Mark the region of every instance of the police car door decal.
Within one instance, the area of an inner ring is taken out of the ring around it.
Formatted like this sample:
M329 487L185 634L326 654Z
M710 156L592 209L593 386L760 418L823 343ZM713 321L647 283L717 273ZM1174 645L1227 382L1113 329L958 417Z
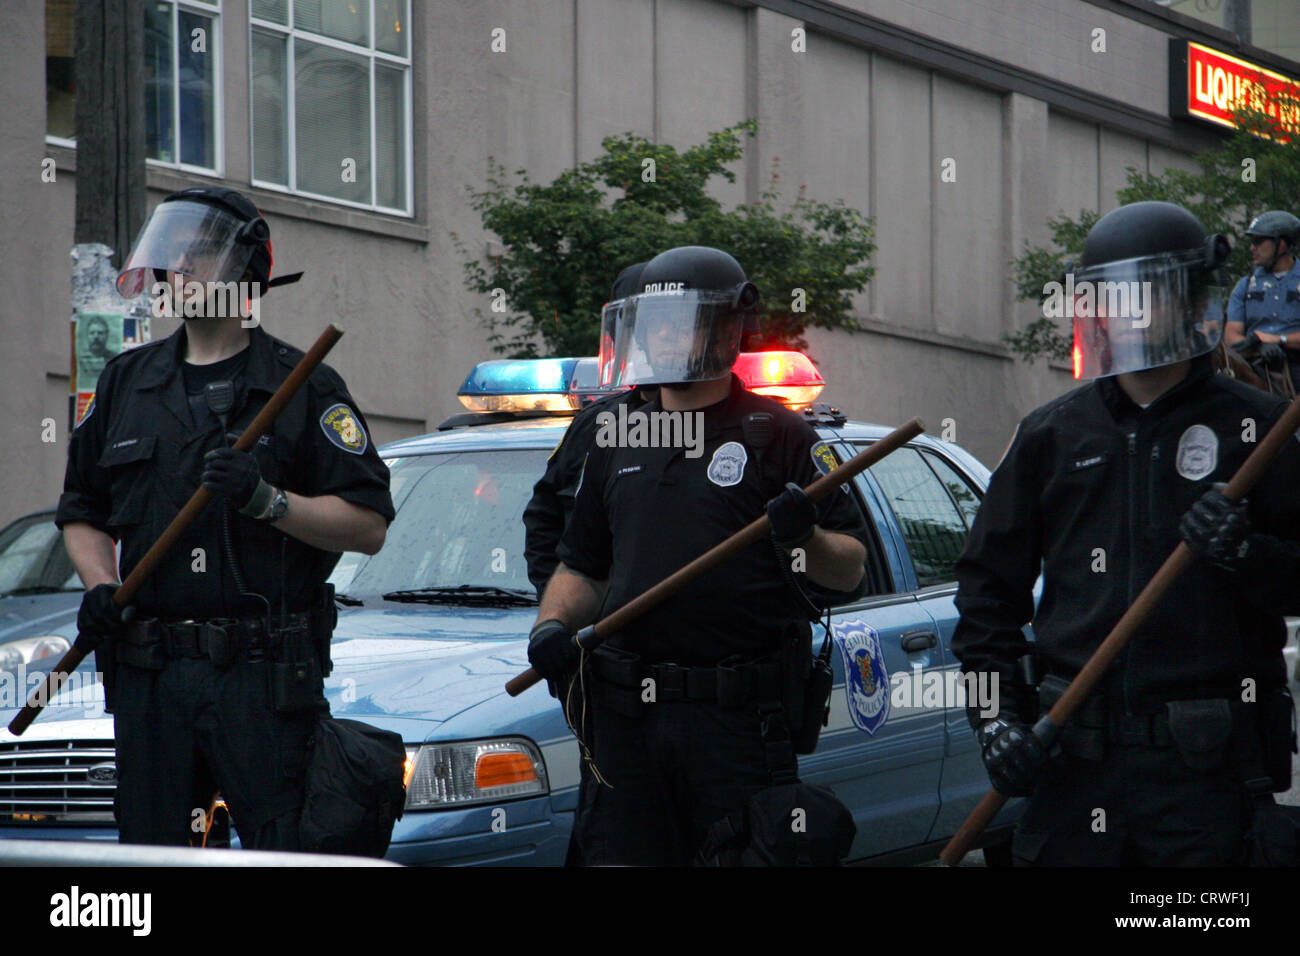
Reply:
M877 631L864 621L854 620L833 621L832 633L842 655L845 677L845 693L850 716L855 726L872 736L886 722L890 711L890 687L889 676Z

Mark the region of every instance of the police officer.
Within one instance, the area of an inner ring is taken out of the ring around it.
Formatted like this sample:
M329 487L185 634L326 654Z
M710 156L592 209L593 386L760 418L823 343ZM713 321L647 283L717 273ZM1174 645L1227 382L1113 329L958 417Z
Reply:
M1088 235L1076 287L1118 281L1146 283L1141 314L1114 316L1076 303L1074 333L1077 377L1095 380L1031 412L1020 424L993 477L957 568L959 621L952 645L966 672L990 672L999 683L998 713L990 719L969 711L992 783L1004 795L1030 795L1013 839L1013 858L1020 865L1219 865L1238 862L1252 810L1251 794L1289 788L1290 704L1281 652L1285 637L1283 614L1300 612L1300 497L1300 446L1290 441L1246 502L1231 503L1215 488L1233 474L1285 407L1278 399L1214 373L1209 353L1219 342L1221 317L1217 270L1228 254L1226 239L1208 235L1191 212L1170 203L1142 201L1103 216ZM1170 589L1060 735L1060 753L1047 754L1028 726L1057 699L1182 537L1198 558ZM1032 619L1040 681L1037 694L1019 678L1018 660L1030 650L1020 629ZM1043 591L1035 612L1033 590L1041 570Z
M1235 286L1228 305L1225 342L1240 352L1255 351L1266 366L1281 367L1284 359L1294 386L1300 389L1300 268L1294 256L1295 245L1300 233L1300 219L1288 212L1274 210L1263 213L1252 221L1246 233L1250 241L1254 269L1251 275L1242 277Z
M549 458L545 472L534 487L534 492L524 512L525 554L529 578L541 596L559 561L556 551L572 508L579 476L587 454L594 445L598 429L597 415L602 411L615 411L624 404L630 411L641 408L655 393L653 385L640 388L620 389L597 400L577 414ZM602 311L601 368L600 386L609 386L614 318L626 298L636 291L636 282L647 263L641 261L620 271L612 288L609 302ZM566 856L566 866L581 865L578 819L575 823ZM596 784L589 765L589 754L584 754L580 764L580 795ZM562 692L570 686L567 674L557 685L552 681L552 690L566 705L571 698ZM569 716L566 706L566 716L577 726L582 739L582 715Z
M598 429L597 415L602 411L617 410L618 406L626 405L630 411L639 408L654 394L655 388L648 386L642 389L624 388L599 399L580 411L571 422L560 442L552 452L543 475L534 486L534 492L524 512L525 538L525 556L530 580L541 596L557 565L556 550L571 510L578 479L585 458L594 443ZM619 273L611 290L610 301L602 312L602 328L608 324L624 300L635 291L636 281L647 263L641 262L628 267ZM612 356L600 355L602 370L610 364ZM600 385L608 385L608 380L601 380ZM601 336L603 345L609 336Z
M250 453L229 447L301 358L301 353L240 316L271 284L272 250L268 226L254 205L235 190L202 186L170 195L152 212L118 279L118 291L130 298L147 291L188 317L171 337L120 354L104 367L92 405L74 431L56 520L87 591L79 613L79 643L95 647L115 724L118 779L115 809L122 842L180 845L201 841L201 815L214 786L221 789L245 847L295 850L308 738L325 703L322 690L335 607L325 581L343 550L378 552L393 514L386 467L377 455L365 422L337 372L321 364ZM112 600L120 570L128 574L202 482L215 497L136 595L135 619L124 625Z
M745 313L757 309L758 295L738 263L723 251L705 247L682 247L662 253L645 266L636 293L620 309L612 350L621 381L660 385L659 395L639 410L646 414L696 415L703 426L703 444L694 458L687 447L591 447L559 551L561 562L547 587L529 645L529 662L550 680L577 668L574 630L616 609L766 511L773 524L772 540L758 542L636 620L591 655L589 671L595 770L608 785L589 788L580 809L582 856L587 864L690 864L714 821L740 809L751 794L770 785L777 770L795 764L789 741L768 733L781 706L782 654L794 631L808 644L782 565L796 563L811 581L837 592L854 592L863 576L865 527L849 496L834 493L815 505L798 489L818 476L812 453L818 440L810 425L772 400L747 392L730 370L737 356Z

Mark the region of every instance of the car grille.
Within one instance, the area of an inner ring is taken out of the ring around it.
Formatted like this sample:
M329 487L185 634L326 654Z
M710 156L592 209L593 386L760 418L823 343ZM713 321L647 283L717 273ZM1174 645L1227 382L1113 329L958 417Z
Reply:
M115 822L112 812L116 778L114 741L110 740L25 741L0 743L0 825L101 824ZM101 779L98 783L91 776L92 767Z

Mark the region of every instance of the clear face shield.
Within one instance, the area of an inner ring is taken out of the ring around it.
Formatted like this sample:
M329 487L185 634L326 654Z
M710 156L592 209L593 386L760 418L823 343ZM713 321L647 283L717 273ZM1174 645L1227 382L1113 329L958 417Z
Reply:
M118 293L127 298L133 298L149 290L155 280L155 271L176 273L185 278L203 283L228 283L241 280L257 245L269 239L269 229L261 218L246 222L227 210L208 203L185 200L175 200L158 205L146 222L117 279Z
M696 382L728 376L738 354L744 321L732 293L686 290L682 291L642 293L607 305L603 311L600 359L600 385L637 385Z
M1216 272L1205 270L1205 252L1198 249L1106 263L1072 272L1065 281L1066 302L1072 302L1074 378L1089 379L1162 367L1204 354L1217 347L1223 333L1224 288L1216 282Z

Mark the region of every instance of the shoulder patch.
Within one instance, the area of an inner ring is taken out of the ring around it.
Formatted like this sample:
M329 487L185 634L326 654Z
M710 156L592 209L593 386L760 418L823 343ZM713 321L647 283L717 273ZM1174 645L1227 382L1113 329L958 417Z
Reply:
M744 445L738 442L732 441L723 444L715 450L707 470L707 476L711 482L720 487L730 487L738 484L742 481L748 456Z
M74 425L74 430L80 427L91 415L95 408L95 396L93 393L91 398Z
M343 450L359 455L364 453L368 446L368 437L350 407L343 403L336 403L326 410L320 418L320 424L323 432L330 442Z
M819 441L811 447L810 452L813 462L820 474L827 475L838 466L838 462L829 443L825 441Z

